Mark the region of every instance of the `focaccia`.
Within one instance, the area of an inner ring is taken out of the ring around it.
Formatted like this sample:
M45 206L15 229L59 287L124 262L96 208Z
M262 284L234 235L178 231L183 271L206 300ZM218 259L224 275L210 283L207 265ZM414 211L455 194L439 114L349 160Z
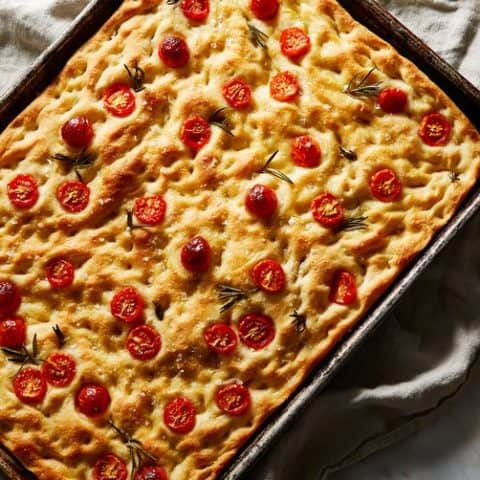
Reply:
M449 98L410 62L356 21L334 0L125 0L116 13L69 61L59 76L0 136L0 346L0 440L42 480L127 479L213 480L245 442L355 323L454 212L479 175L480 143L479 133Z

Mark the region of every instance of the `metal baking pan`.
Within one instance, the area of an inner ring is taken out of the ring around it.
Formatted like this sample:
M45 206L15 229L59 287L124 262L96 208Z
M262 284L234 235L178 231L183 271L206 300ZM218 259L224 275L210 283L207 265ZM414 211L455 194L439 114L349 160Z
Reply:
M451 221L432 239L429 245L410 265L356 326L337 346L324 361L314 369L308 378L286 402L271 416L260 430L254 434L220 476L221 480L239 480L247 477L248 472L267 450L325 387L355 350L378 325L420 274L424 271L437 255L480 208L480 188L478 183ZM374 0L338 0L358 20L386 40L421 69L448 94L470 119L475 126L480 129L480 92ZM90 5L65 34L42 55L23 79L13 87L0 103L0 132L19 113L51 82L74 52L98 29L121 4L123 0L93 0ZM8 478L14 480L35 480L34 476L12 458L11 453L0 446L0 470L4 470Z

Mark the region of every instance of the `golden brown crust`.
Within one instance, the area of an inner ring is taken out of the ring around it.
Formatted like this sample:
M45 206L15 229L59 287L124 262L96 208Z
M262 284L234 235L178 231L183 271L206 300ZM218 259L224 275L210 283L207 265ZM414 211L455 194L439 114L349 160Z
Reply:
M272 411L289 396L314 366L324 357L449 218L480 175L480 135L447 96L406 59L350 17L334 0L283 1L277 21L268 23L250 20L270 36L267 51L251 45L245 18L252 19L247 0L211 1L211 13L206 24L191 24L178 9L160 0L126 0L116 14L69 62L59 78L0 135L0 165L3 187L0 203L0 274L21 286L24 297L20 312L27 320L29 342L36 332L42 353L57 349L51 327L58 322L69 339L63 350L77 358L78 374L69 388L50 388L44 402L35 408L21 404L12 392L11 379L16 367L0 355L0 432L5 443L43 480L90 479L93 464L102 453L113 452L127 460L127 450L103 418L93 421L75 411L73 396L82 383L96 381L107 386L113 399L109 414L159 458L173 480L211 480ZM254 353L241 345L231 357L219 357L208 350L201 335L206 326L220 318L215 284L223 283L250 288L250 268L265 256L277 259L287 272L288 288L274 298L258 292L234 307L224 318L234 325L244 312L260 309L275 319L276 338L268 348ZM95 124L94 165L83 173L92 191L89 207L79 214L65 214L54 197L58 183L74 175L48 156L67 152L58 133L63 122L82 113ZM220 87L233 76L241 76L253 87L254 105L245 112L229 111L234 138L214 127L211 142L194 157L179 140L180 125L189 114L208 115L224 104ZM128 329L113 318L108 307L114 292L128 284L140 289L148 306L145 319L162 333L162 351L153 361L139 362L130 357L124 346ZM407 91L410 103L406 115L384 115L371 100L351 97L342 90L353 76L376 66L375 79ZM309 202L325 189L343 198L348 213L368 216L368 230L336 233L312 221ZM145 71L146 89L137 94L137 110L125 119L112 118L102 107L103 90L116 81L127 81L123 65L137 62ZM154 229L127 231L125 211L142 194L163 194L168 204L166 220ZM234 419L219 412L213 397L220 382L242 380L251 390L253 406L248 414ZM214 267L201 277L193 277L180 266L178 251L187 239L198 233L208 239L214 253ZM163 424L163 405L179 394L189 397L198 409L195 431L185 436L172 434ZM262 223L247 213L243 205L246 190L259 181L276 189L280 205L277 217ZM18 173L31 173L40 183L40 200L31 211L14 211L6 198L6 184ZM421 117L432 110L442 112L454 125L449 145L439 148L426 147L416 134ZM382 165L393 168L403 181L404 193L400 201L384 204L373 199L368 186L369 176ZM177 71L166 68L158 59L157 47L163 35L174 32L185 37L193 54L189 66ZM319 169L296 168L288 157L292 139L301 134L310 134L322 145L323 159ZM302 26L310 35L313 50L297 64L281 55L278 42L281 30L292 25ZM303 94L296 104L281 103L269 98L268 82L276 72L289 69L299 76ZM328 302L329 284L339 267L349 269L357 280L359 300L347 308ZM74 286L52 293L43 270L49 258L66 256L77 268ZM257 171L274 150L280 150L274 165L295 180L294 187ZM299 335L289 316L295 309L307 316L307 331ZM359 159L350 162L338 153L340 145L356 150ZM151 302L160 302L166 311L163 322L156 320ZM451 182L449 172L458 172L460 181Z

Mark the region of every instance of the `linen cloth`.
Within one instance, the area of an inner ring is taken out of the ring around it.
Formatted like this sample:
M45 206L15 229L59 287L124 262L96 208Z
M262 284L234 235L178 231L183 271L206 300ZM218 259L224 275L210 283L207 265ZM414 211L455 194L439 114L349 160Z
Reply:
M354 356L336 379L262 460L250 475L253 480L316 480L341 478L336 470L359 461L371 453L395 442L416 431L441 411L446 401L455 402L453 398L467 380L480 347L480 308L476 301L480 296L480 248L477 240L480 234L480 218L476 217L415 284L395 310ZM477 58L480 47L480 0L381 0L389 9L475 84L480 87L480 63ZM0 0L0 97L46 47L58 37L89 0ZM417 478L430 479L427 468ZM388 479L407 478L393 473ZM449 478L463 478L455 475Z

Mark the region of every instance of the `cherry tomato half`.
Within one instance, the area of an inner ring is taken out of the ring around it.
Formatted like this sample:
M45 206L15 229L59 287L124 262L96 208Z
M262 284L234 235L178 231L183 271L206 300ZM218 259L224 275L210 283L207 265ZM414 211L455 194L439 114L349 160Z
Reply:
M163 467L150 465L151 466L144 466L137 471L135 475L134 480L168 480L167 473Z
M69 286L73 283L74 277L74 266L68 261L62 258L58 258L52 260L47 264L46 269L47 278L50 284L54 288L64 288Z
M74 378L76 373L76 363L72 356L64 353L57 352L50 355L49 356L42 365L42 370L46 380L48 383L57 387L64 387L70 385Z
M232 353L235 349L237 345L237 337L233 329L228 325L224 323L218 323L213 325L212 325L205 330L203 334L205 340L209 348L214 352L225 355Z
M186 42L183 38L173 35L167 35L161 42L158 50L159 56L165 65L171 68L175 68L175 69L184 67L188 62L190 58L190 54L188 46Z
M398 114L404 112L407 105L408 98L405 92L398 88L387 87L381 91L378 97L378 103L381 108L385 113L394 114Z
M136 99L135 94L129 86L124 84L114 84L105 91L103 100L105 108L113 115L119 117L125 117L130 115L134 111L136 104Z
M452 125L444 115L440 113L431 113L424 116L420 124L419 135L424 143L430 146L444 146L449 142L451 134Z
M261 20L270 20L276 17L279 9L279 0L250 0L250 8L256 17Z
M284 289L286 281L286 277L282 266L277 261L269 259L264 259L255 264L251 271L251 275L254 285L268 293L278 293Z
M240 416L246 413L249 409L251 405L251 398L250 393L247 387L239 383L232 383L220 387L216 393L216 402L218 407L225 413L231 416Z
M162 196L156 195L151 196L147 196L136 199L133 212L138 221L147 225L154 225L162 222L165 216L166 210L166 203Z
M210 9L209 0L182 0L180 7L184 15L191 20L199 22L204 21L208 17Z
M375 198L383 202L392 202L398 200L402 193L402 185L400 180L393 170L386 168L378 171L370 178L370 188L372 193Z
M161 349L161 339L160 335L153 327L146 325L141 325L136 327L135 327L129 332L126 345L128 350L132 357L138 360L149 360L155 357Z
M271 217L276 211L278 204L277 196L274 190L264 185L258 184L251 188L247 194L245 201L246 208L254 215L263 218Z
M27 404L37 404L42 402L47 392L47 384L43 374L40 369L32 367L25 367L15 376L13 383L14 391L19 400Z
M180 134L182 142L188 147L195 151L200 149L209 142L211 135L211 128L208 122L203 118L197 115L187 118L183 124Z
M242 109L248 108L250 106L252 98L252 94L250 86L242 80L237 78L234 78L224 84L223 89L223 95L228 104L233 108Z
M254 350L261 350L271 343L275 336L275 328L272 319L266 315L258 313L250 313L241 317L238 324L238 328L240 339L245 345Z
M291 156L294 162L298 166L308 168L314 168L320 165L321 157L322 153L319 145L311 136L305 135L296 138L291 147Z
M196 236L184 245L181 251L181 261L184 268L190 272L195 273L202 273L208 270L210 267L212 259L212 254L210 245L202 236Z
M107 389L101 385L92 383L90 384L86 384L81 387L76 394L75 403L77 410L88 417L97 417L103 415L109 407L111 399Z
M284 29L280 36L280 40L281 50L284 55L291 59L297 59L305 55L310 51L311 43L309 36L301 28L295 27Z
M57 198L65 211L72 213L77 213L85 209L88 205L90 194L90 190L88 186L81 182L76 180L70 180L62 183L57 189Z
M117 456L111 453L109 453L99 458L96 462L93 469L93 480L126 480L128 476L128 469L125 461L121 459Z
M111 312L114 317L127 323L132 323L140 320L144 312L145 304L143 297L134 287L125 287L116 293L113 297L111 303Z
M7 189L8 197L13 206L22 209L27 209L33 207L39 199L39 192L37 184L34 178L30 175L19 174L7 184Z
M94 133L92 126L88 118L82 115L82 116L75 117L66 122L62 127L61 132L63 140L71 147L85 149L92 143Z
M184 434L191 432L194 428L196 423L196 409L192 402L186 398L180 397L173 400L166 405L164 411L164 421L168 428L175 433Z
M288 71L277 73L271 80L270 85L270 91L271 95L275 100L283 102L290 102L295 100L298 96L300 92L300 86L298 82L297 77L292 73Z
M341 200L340 200L332 194L328 192L324 192L315 198L312 202L311 209L314 219L323 226L327 228L334 228L339 226L344 221L345 213Z
M25 321L22 317L18 316L13 316L13 317L0 320L0 347L4 347L16 349L20 348L24 344L26 337L26 326Z
M357 298L357 291L355 279L351 273L345 270L340 270L335 275L331 284L329 297L329 301L341 305L349 305L355 302Z
M21 295L20 291L18 287L14 282L7 280L0 280L0 319L10 315L14 314L18 309L21 303Z

